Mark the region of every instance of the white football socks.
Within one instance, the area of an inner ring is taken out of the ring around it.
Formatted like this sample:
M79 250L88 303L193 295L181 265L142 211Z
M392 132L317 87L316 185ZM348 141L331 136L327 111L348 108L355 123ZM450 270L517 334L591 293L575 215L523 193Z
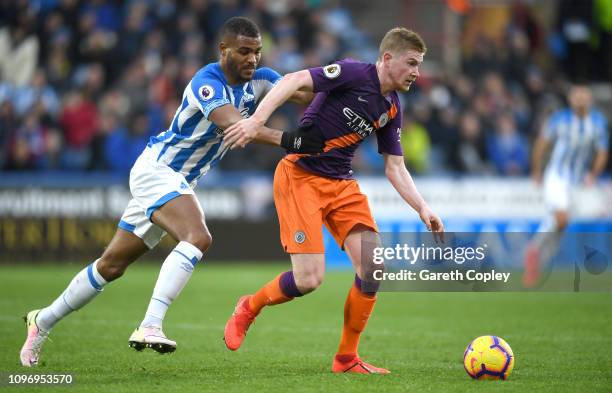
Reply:
M53 326L71 312L79 309L92 300L98 293L102 291L107 282L99 273L96 266L98 259L78 273L73 279L63 293L49 306L41 310L36 319L36 323L39 328L44 331L49 332Z
M196 246L181 240L165 260L162 266L144 319L140 325L142 327L146 326L161 327L167 310L172 301L178 296L190 278L194 268L198 261L202 258L203 254Z
M559 232L556 221L553 215L549 215L543 222L538 229L538 233L534 236L533 243L538 249L540 253L539 257L541 265L547 265L554 256L555 256L559 249L560 243L564 233L563 232Z
M539 254L540 263L543 265L548 265L553 257L556 255L559 250L560 243L563 236L563 232L540 232L535 237L535 243L539 249L540 255Z

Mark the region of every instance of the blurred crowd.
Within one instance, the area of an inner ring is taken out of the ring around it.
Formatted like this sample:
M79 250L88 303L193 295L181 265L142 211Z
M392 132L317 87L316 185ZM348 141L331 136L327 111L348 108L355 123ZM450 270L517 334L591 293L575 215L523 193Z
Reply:
M217 59L216 33L227 18L240 15L252 18L260 27L264 44L263 63L283 73L328 63L340 58L349 57L374 62L377 55L377 42L355 26L350 11L338 1L308 0L269 1L265 0L134 0L124 1L102 0L0 1L0 169L5 170L103 170L126 174L150 137L167 128L179 104L183 89L197 70L205 64ZM577 73L571 67L583 67L582 63L566 64L556 73L545 72L533 62L533 54L544 46L543 31L526 7L518 7L502 43L482 35L466 48L460 72L423 73L416 86L402 97L406 107L402 140L408 167L418 174L452 173L522 175L528 173L530 145L545 116L562 105L568 74ZM221 162L219 170L259 169L270 172L283 154L281 149L252 145L246 149L231 152ZM377 153L375 138L369 138L359 152L355 163L361 173L379 173L383 161ZM288 104L270 119L270 127L284 129L295 127L302 109ZM567 51L572 48L568 39L560 36L554 45Z

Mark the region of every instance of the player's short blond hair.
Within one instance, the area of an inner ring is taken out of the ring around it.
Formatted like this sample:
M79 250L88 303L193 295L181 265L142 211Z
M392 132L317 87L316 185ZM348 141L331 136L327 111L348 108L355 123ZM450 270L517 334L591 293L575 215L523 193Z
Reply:
M395 27L387 32L380 43L379 52L379 58L380 60L385 52L396 53L411 49L421 53L426 53L427 48L423 40L419 34L411 30L401 27Z

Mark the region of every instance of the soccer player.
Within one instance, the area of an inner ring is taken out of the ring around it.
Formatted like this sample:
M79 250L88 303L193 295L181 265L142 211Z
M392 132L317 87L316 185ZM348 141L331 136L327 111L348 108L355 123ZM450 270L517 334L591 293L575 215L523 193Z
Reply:
M418 213L428 229L441 236L444 229L442 222L420 195L404 163L400 140L402 110L397 91L406 92L419 75L419 67L427 50L419 34L404 28L395 28L386 33L380 45L378 61L374 65L346 59L333 64L288 74L267 95L251 118L242 120L226 130L226 141L231 148L242 146L258 134L273 111L296 92L303 89L317 93L299 123L310 134L321 135L325 141L324 153L320 155L289 154L278 164L274 179L274 198L279 219L281 243L291 259L293 269L279 275L252 295L243 296L238 301L234 313L226 324L224 338L228 349L236 350L241 346L247 330L264 307L288 302L315 290L323 280L325 263L322 224L326 225L336 241L347 253L356 272L355 280L349 291L344 310L344 323L339 347L332 364L332 372L373 373L389 373L386 369L373 366L361 360L358 354L358 342L376 303L376 292L362 285L362 280L368 280L368 267L372 266L372 253L368 251L373 239L377 241L377 229L366 198L353 177L351 162L355 151L367 136L376 135L379 152L384 156L385 175L401 197Z
M162 322L168 308L188 281L195 267L211 244L211 236L206 225L203 211L193 191L199 179L226 154L228 148L221 131L246 116L253 113L255 106L280 78L279 74L268 68L256 68L260 60L262 44L258 27L246 18L236 17L228 20L221 29L220 62L206 65L196 73L184 91L182 101L168 130L152 138L132 168L130 176L130 189L133 197L128 204L118 225L117 232L100 258L78 273L59 297L44 309L31 311L26 315L27 337L20 354L23 366L37 365L42 346L55 324L72 312L81 308L99 294L106 284L122 276L128 266L151 248L156 246L166 232L179 242L163 263L144 319L129 339L130 346L138 350L148 347L160 353L173 352L177 343L167 338L162 330ZM290 133L264 128L257 141L284 147L295 152L322 152L323 141L319 138L297 132ZM306 104L312 99L312 93L300 92L292 96L293 101Z
M569 108L562 109L552 114L535 142L533 153L532 177L538 186L543 183L545 202L551 214L541 225L537 234L526 249L523 282L526 287L534 287L539 282L541 265L548 263L557 251L562 235L568 224L572 190L581 184L592 186L606 166L609 140L607 121L603 114L592 107L592 95L588 86L577 84L571 87L568 93ZM549 148L552 147L552 154L542 177L542 162Z

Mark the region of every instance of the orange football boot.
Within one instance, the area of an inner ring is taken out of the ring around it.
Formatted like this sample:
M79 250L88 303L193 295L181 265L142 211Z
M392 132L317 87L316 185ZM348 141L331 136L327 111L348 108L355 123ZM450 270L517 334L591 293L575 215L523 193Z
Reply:
M249 301L252 295L247 295L241 297L238 301L234 311L232 315L226 324L224 332L224 340L227 348L233 351L237 350L241 345L251 324L253 323L256 317L251 310L249 306Z
M348 355L336 355L333 362L332 369L332 373L348 373L371 374L388 374L391 372L389 370L382 368L376 367L364 361L356 354L354 356Z

